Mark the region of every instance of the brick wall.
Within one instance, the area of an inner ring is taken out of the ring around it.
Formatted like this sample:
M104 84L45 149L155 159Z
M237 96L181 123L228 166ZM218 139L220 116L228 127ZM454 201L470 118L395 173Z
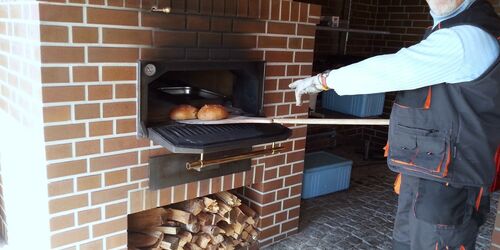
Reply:
M260 240L263 246L297 231L298 221L306 126L292 126L293 138L281 143L287 151L280 155L255 159L250 171L154 191L148 189L148 160L150 156L170 153L147 140L135 138L136 106L136 59L215 60L267 60L264 102L266 116L293 117L306 117L307 105L295 108L293 92L286 87L291 81L311 75L315 27L320 11L317 6L282 0L250 1L246 0L160 1L90 1L86 4L64 1L40 2L41 34L41 52L45 133L51 238L52 248L78 247L82 249L123 248L126 244L126 215L130 213L247 185L242 191L262 218L260 227L263 231ZM153 14L148 11L155 3L160 7L172 6L172 15Z

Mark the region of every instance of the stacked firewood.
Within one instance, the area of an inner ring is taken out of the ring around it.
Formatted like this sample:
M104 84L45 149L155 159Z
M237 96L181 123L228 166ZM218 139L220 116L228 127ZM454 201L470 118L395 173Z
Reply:
M232 249L249 246L257 240L258 234L257 228L258 216L256 212L241 202L239 198L231 193L225 191L213 195L213 196L194 199L164 207L157 208L130 215L128 221L129 228L128 237L129 249L210 249L214 250L225 249Z

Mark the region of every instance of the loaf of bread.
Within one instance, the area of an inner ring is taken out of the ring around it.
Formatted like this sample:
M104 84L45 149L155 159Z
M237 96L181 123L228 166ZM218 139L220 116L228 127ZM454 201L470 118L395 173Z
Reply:
M196 119L198 110L196 107L189 105L181 105L174 107L170 112L170 119L177 121L181 120L185 120Z
M203 120L217 120L226 119L229 115L225 108L221 105L220 105L214 104L216 105L205 105L199 110L197 115L198 119Z

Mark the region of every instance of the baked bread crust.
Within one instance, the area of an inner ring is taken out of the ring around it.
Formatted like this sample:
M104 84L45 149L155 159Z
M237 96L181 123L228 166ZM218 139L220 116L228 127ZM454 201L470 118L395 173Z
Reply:
M177 121L182 120L187 120L196 119L198 110L196 107L189 105L179 105L175 107L170 111L170 119Z
M208 120L206 121L213 120L217 120L226 119L229 115L225 108L221 105L215 104L212 105L209 104L205 105L199 110L197 115L198 119L203 120Z

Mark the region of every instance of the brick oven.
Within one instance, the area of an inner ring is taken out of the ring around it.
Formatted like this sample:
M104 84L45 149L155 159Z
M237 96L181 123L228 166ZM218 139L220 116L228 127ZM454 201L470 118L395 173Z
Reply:
M250 169L154 190L149 187L149 158L173 154L164 147L146 138L138 138L138 79L136 74L139 60L184 61L265 61L262 110L267 117L307 118L307 104L296 108L293 92L286 87L294 80L308 76L312 73L315 28L320 16L320 7L312 4L281 0L53 0L46 1L4 2L0 3L0 107L2 119L1 136L9 143L2 143L0 154L7 220L10 246L26 246L26 222L31 225L40 249L122 249L127 247L127 215L226 190L236 189L259 215L260 246L270 244L296 232L298 228L306 126L289 126L292 132L290 139L275 142L285 150L276 155L253 158ZM171 7L171 14L150 12L153 7ZM269 148L271 143L253 145L253 149ZM26 214L35 219L27 222Z

